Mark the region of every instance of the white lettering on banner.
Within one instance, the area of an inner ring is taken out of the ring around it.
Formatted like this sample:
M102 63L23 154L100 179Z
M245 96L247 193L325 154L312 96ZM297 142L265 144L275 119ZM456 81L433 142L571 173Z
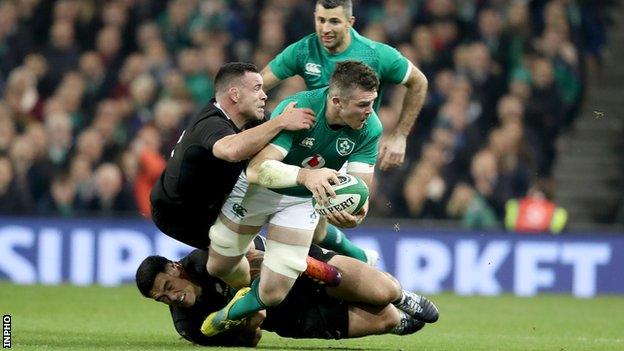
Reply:
M384 258L382 254L381 248L377 239L372 237L360 237L352 239L352 243L355 245L363 249L367 249L374 250L380 254L380 257L375 267L382 271L387 271L387 270Z
M156 254L163 256L171 260L179 260L195 248L193 248L183 243L161 233L157 232L156 236L155 247Z
M429 239L399 239L396 244L396 276L406 290L416 290L430 294L442 291L442 283L447 278L451 271L451 255L446 245L440 241Z
M552 287L555 282L555 275L553 269L544 267L540 268L540 263L555 263L558 257L559 244L552 242L518 242L515 249L515 257L514 264L515 268L514 281L514 292L520 296L531 296L535 295L540 287L547 288Z
M467 295L473 294L492 295L496 295L501 293L502 289L496 278L496 273L507 257L511 249L510 241L493 241L486 244L480 256L479 253L479 242L475 240L459 240L455 247L455 265L454 280L455 290L458 294Z
M35 240L35 236L33 232L30 228L18 226L7 226L0 229L0 271L7 275L12 282L20 284L34 284L36 281L36 272L33 264L19 254L15 249L19 247L24 248L31 248L34 244Z
M58 229L52 228L44 228L39 231L38 246L38 283L45 284L59 284L62 280L62 261L61 257L62 251L62 240L61 233Z
M75 229L71 235L69 280L72 284L79 285L86 285L93 284L94 280L94 263L95 237L93 231L88 229Z
M130 280L134 278L137 268L143 259L152 254L152 246L148 237L145 233L132 230L119 229L113 230L102 230L99 237L98 268L98 283L109 286L121 284L125 280Z
M595 295L596 291L596 274L597 266L607 264L611 258L611 249L608 244L592 243L570 243L563 245L561 252L561 263L573 265L573 281L572 291L575 296L580 297L591 297Z

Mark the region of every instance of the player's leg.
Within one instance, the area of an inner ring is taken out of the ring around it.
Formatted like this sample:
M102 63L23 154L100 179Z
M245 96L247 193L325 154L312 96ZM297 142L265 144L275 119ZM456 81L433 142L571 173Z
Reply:
M379 254L373 250L366 250L359 247L352 243L342 231L337 227L327 222L325 218L321 218L314 234L314 243L324 248L329 249L343 255L351 257L374 266L379 258Z
M240 319L260 309L279 304L286 296L292 287L299 274L305 270L307 254L313 232L312 230L306 231L299 229L288 228L274 225L270 225L268 229L267 241L264 261L259 278L255 279L251 286L251 291L230 308L228 319Z
M241 288L250 285L250 275L249 264L244 255L248 250L251 243L259 231L261 227L241 225L234 223L224 216L222 214L210 229L210 243L208 260L206 267L209 274L218 277L231 286L235 288Z
M400 335L406 335L414 333L424 327L425 323L415 319L391 305L381 306L375 306L360 304L350 305L348 313L349 317L348 338L362 337L369 335L390 333Z
M405 312L412 317L427 323L435 323L439 317L439 312L434 303L425 297L402 289L399 282L392 276L386 272L382 272L361 262L345 256L336 255L327 262L339 269L342 275L341 282L337 287L328 287L326 290L329 296L343 299L348 301L365 303L383 306L390 303L394 304L398 309Z
M280 205L273 212L268 229L266 249L260 276L252 282L251 289L237 293L234 299L226 307L209 315L202 325L201 332L208 336L212 336L227 329L245 317L268 306L277 305L285 298L298 276L306 269L306 259L318 218L309 200L295 197L279 196L277 199ZM266 190L259 190L267 194L268 199L275 198L275 193Z
M342 276L340 284L336 287L327 287L326 290L328 295L335 298L343 299L347 301L371 304L371 305L384 306L400 298L401 294L401 289L400 284L389 275L374 268L358 260L348 257L340 255L335 255L327 262L339 270Z
M244 175L241 175L228 197L221 208L221 213L210 230L210 244L208 261L206 265L208 273L221 279L233 287L249 286L250 282L248 261L244 256L255 236L259 231L261 226L268 221L268 214L278 200L265 197L266 193L259 191L257 187L249 186Z

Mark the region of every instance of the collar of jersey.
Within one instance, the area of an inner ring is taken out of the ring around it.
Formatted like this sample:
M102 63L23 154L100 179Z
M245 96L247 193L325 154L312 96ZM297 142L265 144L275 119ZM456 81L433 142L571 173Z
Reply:
M226 112L225 112L217 101L214 101L214 106L218 108L223 114L227 119L231 121L231 119Z

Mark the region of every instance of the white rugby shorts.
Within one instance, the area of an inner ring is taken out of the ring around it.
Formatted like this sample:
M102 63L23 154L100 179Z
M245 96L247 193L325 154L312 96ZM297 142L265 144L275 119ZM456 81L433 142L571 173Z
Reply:
M249 184L245 175L242 172L238 180L229 196L222 207L221 212L229 219L235 223L243 225L257 226L259 227L267 223L290 228L306 230L314 230L317 225L319 220L319 216L315 211L312 205L311 198L306 198L284 195L275 192L266 188L253 184Z

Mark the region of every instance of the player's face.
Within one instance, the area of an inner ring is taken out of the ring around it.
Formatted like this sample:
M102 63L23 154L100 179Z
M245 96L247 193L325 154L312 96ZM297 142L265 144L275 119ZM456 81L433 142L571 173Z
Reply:
M244 77L242 78L240 86L238 87L239 97L237 104L240 112L251 120L255 119L258 120L264 118L264 107L266 102L267 96L263 90L263 81L262 77L259 73L251 72L246 72Z
M323 46L330 51L340 51L345 49L345 41L348 35L348 32L353 22L353 17L347 19L342 6L331 9L324 8L321 4L317 4L315 12L315 26L317 35Z
M346 125L355 130L359 130L361 129L373 110L373 104L378 95L376 91L365 91L359 88L352 92L349 99L340 98L340 103L339 116Z
M188 308L194 305L196 301L198 288L190 281L180 276L179 272L175 272L168 268L166 273L160 272L156 277L150 295L154 300L164 303L168 305Z

